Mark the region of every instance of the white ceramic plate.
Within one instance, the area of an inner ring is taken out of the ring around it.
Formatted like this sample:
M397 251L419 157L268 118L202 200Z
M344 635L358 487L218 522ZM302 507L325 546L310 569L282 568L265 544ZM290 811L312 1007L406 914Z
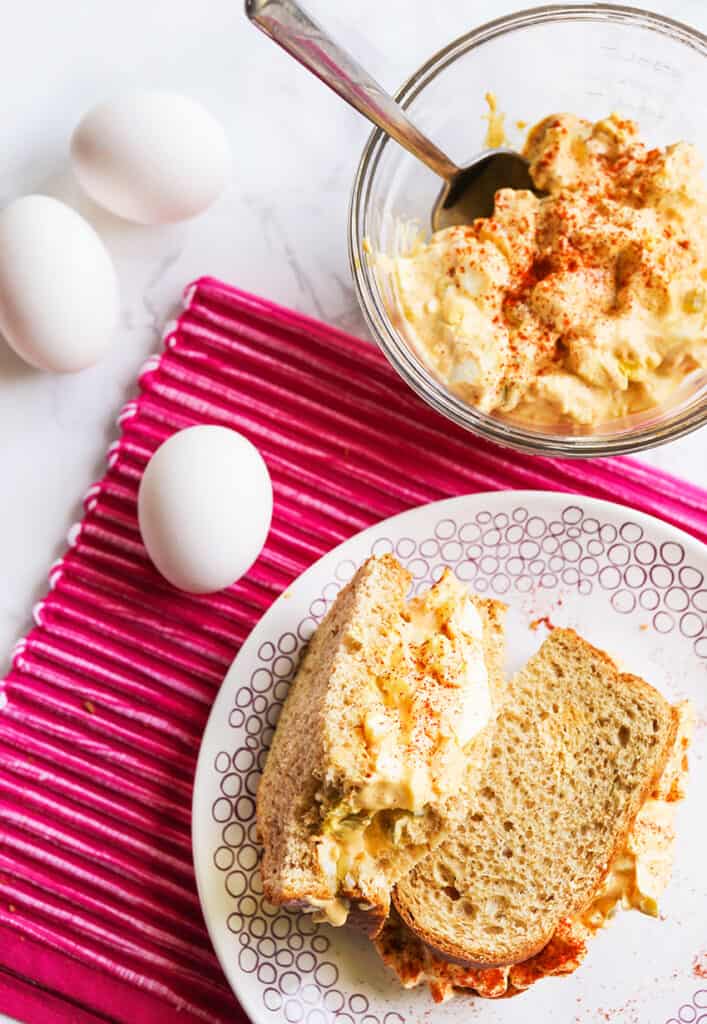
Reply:
M211 937L225 974L254 1024L288 1021L309 1024L408 1024L419 1021L492 1022L561 1021L707 1022L707 900L705 884L707 763L702 747L707 704L707 549L692 538L652 518L606 502L544 492L498 492L446 500L400 514L351 538L306 571L266 613L238 654L216 699L203 739L196 775L193 808L193 850L200 898ZM254 817L256 788L277 718L301 649L343 584L367 555L393 550L414 576L414 590L425 588L449 565L475 591L499 596L509 604L507 671L515 671L540 644L547 628L535 621L547 615L554 624L572 626L674 699L690 696L702 721L692 752L689 796L680 809L676 865L659 920L625 911L593 941L586 961L572 977L542 981L514 999L493 1002L463 996L436 1007L425 989L403 991L364 940L342 929L313 925L311 917L278 909L262 900Z

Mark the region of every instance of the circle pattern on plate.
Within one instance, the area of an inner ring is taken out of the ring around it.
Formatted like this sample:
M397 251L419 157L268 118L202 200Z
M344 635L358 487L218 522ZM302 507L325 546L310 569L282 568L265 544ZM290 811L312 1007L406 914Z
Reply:
M694 993L690 1002L682 1005L673 1017L668 1018L664 1024L705 1024L707 1021L707 988L701 988Z
M220 826L220 842L211 855L214 867L221 875L229 910L226 924L234 939L233 953L243 973L258 978L263 1006L279 1020L309 1024L405 1024L398 1012L372 1013L367 996L343 984L329 935L306 914L273 906L264 899L258 867L260 853L255 826L255 795L277 721L303 647L357 567L349 558L338 563L332 577L293 630L260 644L258 662L247 683L238 688L227 720L234 734L233 749L219 751L212 762L218 789L211 806L212 820ZM506 514L481 510L468 522L445 518L437 522L432 535L419 540L378 536L370 546L371 554L395 553L413 576L412 593L422 592L449 567L478 593L502 597L511 589L521 594L572 587L580 594L603 593L615 614L629 614L638 607L648 614L653 629L660 635L679 633L701 659L707 659L707 588L703 572L685 562L686 552L680 542L651 543L638 522L627 520L619 526L586 515L578 505L567 505L556 520L548 520L519 504Z

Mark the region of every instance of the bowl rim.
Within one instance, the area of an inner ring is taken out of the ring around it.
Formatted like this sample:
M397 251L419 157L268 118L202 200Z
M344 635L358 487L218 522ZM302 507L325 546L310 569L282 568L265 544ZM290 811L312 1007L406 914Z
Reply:
M651 422L639 429L624 428L615 434L561 434L543 433L484 413L452 393L413 354L394 329L373 287L373 272L366 257L365 222L369 194L383 151L392 141L380 128L374 128L366 142L355 174L348 212L348 254L355 292L368 329L388 360L413 391L438 412L467 430L500 444L527 453L582 458L633 453L653 448L682 437L707 423L707 383L703 385L686 408L678 409L674 416L656 424ZM461 56L495 38L529 26L568 21L616 21L635 25L681 42L707 58L707 34L672 18L636 7L609 3L580 2L561 4L549 4L526 9L491 20L455 38L428 58L394 93L394 99L405 109L435 76Z

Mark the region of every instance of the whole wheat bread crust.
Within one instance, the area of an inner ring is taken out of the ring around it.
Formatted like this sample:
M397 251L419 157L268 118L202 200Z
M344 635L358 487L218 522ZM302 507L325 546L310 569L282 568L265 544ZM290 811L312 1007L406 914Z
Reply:
M314 644L326 644L323 632L340 612L343 601L357 601L356 588L360 580L371 578L389 602L402 601L411 578L391 555L365 563L340 593L335 604L322 622L303 655L297 674L288 694L266 763L256 799L256 814L258 837L264 848L261 869L264 897L274 905L303 906L310 900L327 900L332 898L331 888L317 861L315 849L307 834L316 824L314 820L304 827L304 816L315 809L315 795L323 781L317 774L317 759L323 755L322 707L317 706L305 713L307 685L319 682L315 676L304 678L303 670L314 656ZM287 726L292 715L311 714L312 745L306 753L300 751L302 736L294 734L291 740ZM389 897L355 891L346 896L353 901L360 900L371 907L370 915L373 922L386 915L389 908ZM297 849L295 878L291 864L286 864L288 849L283 845L282 820L296 805L298 821L287 820L287 828L294 832L290 842L296 843ZM294 751L292 740L297 747L296 757L307 759L306 777L302 777L291 764Z
M562 908L551 928L537 941L518 946L513 956L499 960L488 947L479 946L474 952L419 924L401 893L401 882L393 891L392 902L401 919L410 930L438 955L451 962L474 968L503 967L521 963L538 954L552 938L560 920L577 914L589 905L607 876L611 862L623 847L639 811L654 788L664 769L677 733L678 717L676 709L666 701L666 707L669 711L670 721L662 750L654 770L634 797L631 809L624 827L617 833L607 861L597 865L596 873L591 890L568 906ZM618 674L618 684L652 695L658 692L642 678L627 673ZM571 634L592 650L596 657L615 670L615 662L604 652L583 640L574 630L566 629L564 633Z

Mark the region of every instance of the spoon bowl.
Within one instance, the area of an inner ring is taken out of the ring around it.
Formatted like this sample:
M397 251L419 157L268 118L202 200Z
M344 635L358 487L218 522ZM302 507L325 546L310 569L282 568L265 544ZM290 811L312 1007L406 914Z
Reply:
M471 163L461 168L420 131L403 110L361 66L338 44L293 0L245 0L245 11L249 20L343 99L442 178L445 183L431 211L432 230L470 222L477 217L489 216L493 211L495 191L505 187L535 190L529 173L528 162L518 153L510 149L485 150Z
M456 175L443 186L433 206L431 214L431 224L433 232L456 225L471 224L476 218L492 216L496 191L502 188L529 190L540 197L544 194L535 188L530 174L528 161L519 153L508 148L484 150L469 164L459 169Z

